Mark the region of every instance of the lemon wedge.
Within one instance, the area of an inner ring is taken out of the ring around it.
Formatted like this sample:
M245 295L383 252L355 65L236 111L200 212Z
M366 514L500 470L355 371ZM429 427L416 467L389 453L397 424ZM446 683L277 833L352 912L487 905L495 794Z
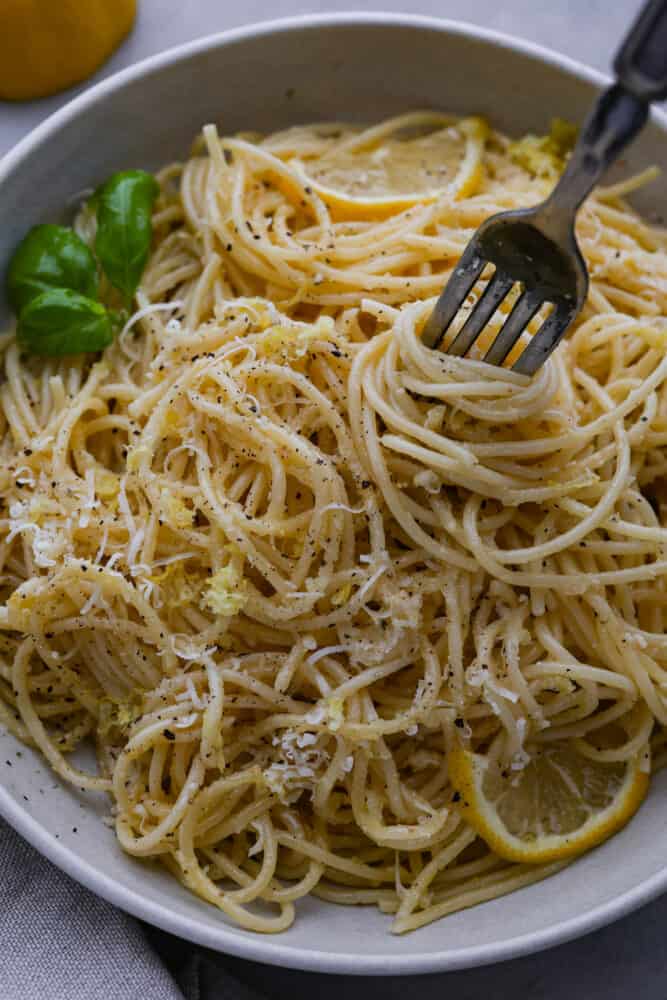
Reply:
M531 761L520 771L505 770L487 758L458 747L449 756L449 774L462 815L496 854L510 861L539 864L574 857L603 842L625 825L637 811L647 792L650 776L640 769L641 755L628 761L609 763L590 760L569 744L549 746L534 753Z
M482 159L489 128L483 119L474 117L453 121L445 116L425 112L401 116L392 120L392 133L381 126L367 130L335 148L313 163L291 162L305 184L309 185L328 206L334 221L369 220L383 219L416 205L429 203L448 192L454 200L475 194L483 175Z

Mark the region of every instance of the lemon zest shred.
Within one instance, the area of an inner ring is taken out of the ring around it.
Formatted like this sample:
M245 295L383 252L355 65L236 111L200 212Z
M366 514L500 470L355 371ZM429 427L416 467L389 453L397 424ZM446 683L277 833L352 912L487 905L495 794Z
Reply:
M538 136L530 133L509 145L508 152L513 161L534 176L555 179L562 171L566 160L576 141L578 131L577 127L560 118L553 118L548 135Z
M224 617L232 617L238 614L246 604L248 595L243 586L242 573L233 562L216 572L209 580L201 604L203 608L211 611L215 614Z
M163 488L160 494L160 498L159 505L162 518L168 525L176 529L183 529L192 527L194 516L194 511L188 507L180 498L173 495L167 488Z

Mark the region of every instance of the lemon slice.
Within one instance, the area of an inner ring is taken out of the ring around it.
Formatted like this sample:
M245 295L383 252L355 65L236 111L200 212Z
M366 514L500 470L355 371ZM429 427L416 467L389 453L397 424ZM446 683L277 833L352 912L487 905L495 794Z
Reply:
M493 851L507 860L525 863L544 863L576 856L609 838L632 818L646 795L650 776L640 769L640 756L627 761L609 763L590 760L569 745L556 745L539 750L521 771L501 770L501 766L482 756L457 747L449 756L449 774L464 817Z
M328 206L334 221L383 219L416 205L432 202L447 191L453 198L468 197L476 191L483 175L482 164L485 143L489 130L484 120L478 117L456 120L431 113L414 113L396 118L388 124L369 129L342 143L317 160L307 163L292 161L291 165Z

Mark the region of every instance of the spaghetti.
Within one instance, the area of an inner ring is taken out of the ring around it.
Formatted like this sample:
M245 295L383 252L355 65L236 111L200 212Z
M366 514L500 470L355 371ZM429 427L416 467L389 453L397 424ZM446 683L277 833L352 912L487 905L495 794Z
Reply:
M2 339L0 518L0 722L44 754L57 774L78 787L109 791L119 844L132 855L160 860L182 883L247 929L275 933L292 924L297 900L310 893L338 903L377 905L401 932L535 881L560 867L509 863L488 849L460 813L447 773L447 754L459 741L520 771L536 746L569 742L591 760L621 761L662 748L667 717L667 476L666 240L621 200L642 178L596 192L580 213L580 240L591 271L591 295L576 329L534 379L430 350L420 342L420 329L473 229L492 212L538 201L553 183L553 170L522 166L521 149L481 126L421 112L365 130L332 124L222 139L210 125L188 161L160 171L154 246L130 321L102 357L50 361L22 358L12 332ZM416 142L423 196L373 189L388 160ZM358 151L368 151L373 170L352 193L331 198L331 187ZM432 137L444 137L452 156L443 175L426 182ZM89 737L98 746L98 774L83 773L68 756ZM76 227L90 241L93 223L84 206ZM595 735L612 727L623 736L601 746Z

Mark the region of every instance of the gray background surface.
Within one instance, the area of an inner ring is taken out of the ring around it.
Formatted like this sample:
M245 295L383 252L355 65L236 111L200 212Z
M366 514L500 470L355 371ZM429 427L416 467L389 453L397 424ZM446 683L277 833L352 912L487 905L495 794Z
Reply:
M549 952L490 968L410 980L395 978L391 980L324 977L264 967L224 958L226 968L249 986L280 1000L293 1000L307 993L321 1000L337 1000L342 989L350 1000L399 1000L408 991L418 990L420 998L429 1000L452 994L459 1000L503 1000L511 995L530 1000L620 1000L634 996L641 1000L667 999L667 955L663 929L667 922L667 896L609 928ZM639 6L638 0L453 0L413 2L409 0L365 0L363 10L403 10L468 21L536 41L603 70L608 68L615 44ZM255 21L301 13L353 9L354 2L297 3L292 0L244 0L243 4L224 0L140 0L140 13L134 33L94 79L104 76L149 55L198 36ZM0 104L0 155L75 93L76 89L49 100L20 105ZM173 969L184 962L192 947L151 931L155 945ZM208 968L210 996L225 995L216 988L215 969Z

